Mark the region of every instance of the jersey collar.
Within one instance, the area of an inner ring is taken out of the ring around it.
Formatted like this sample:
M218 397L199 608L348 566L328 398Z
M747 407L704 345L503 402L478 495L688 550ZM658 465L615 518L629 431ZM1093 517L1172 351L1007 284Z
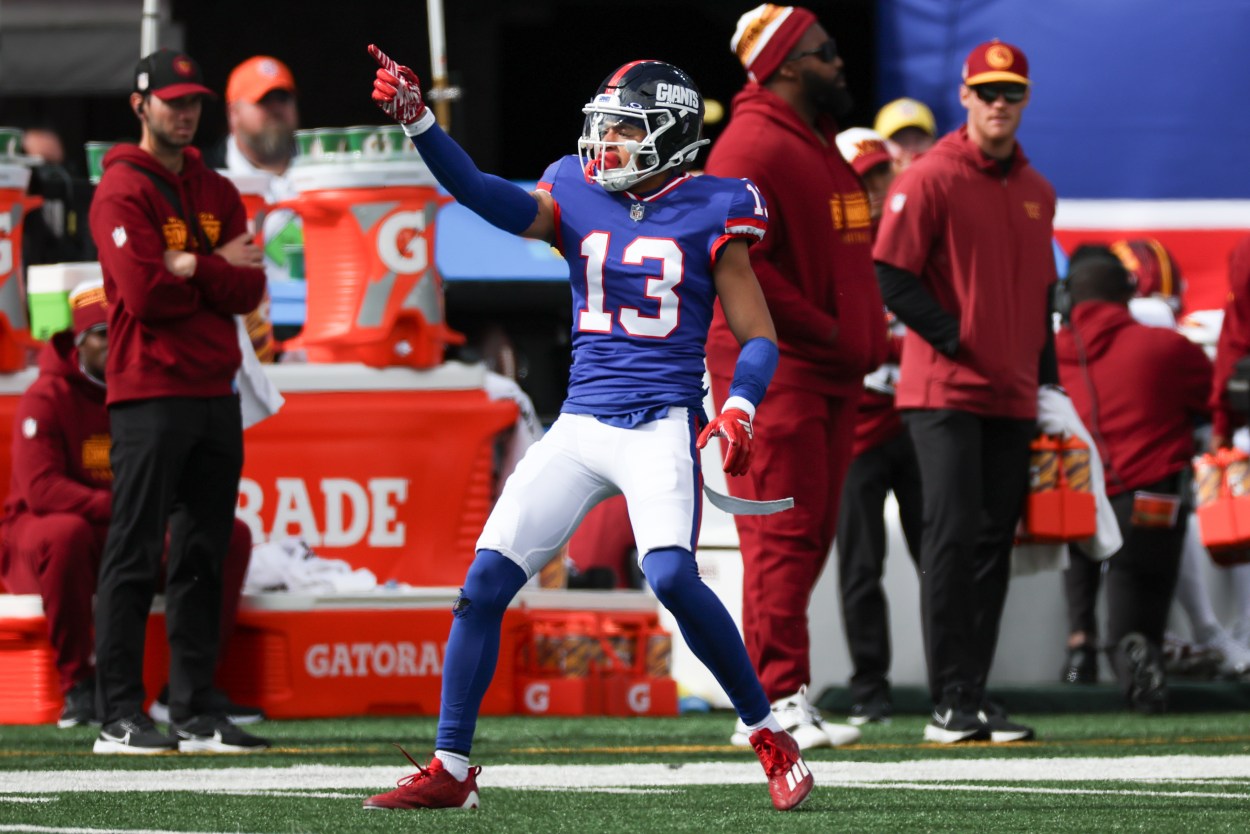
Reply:
M646 196L639 196L628 190L622 192L632 200L645 203L654 201L666 194L670 192L684 182L689 180L692 176L688 173L684 173L679 176L671 180L660 189Z

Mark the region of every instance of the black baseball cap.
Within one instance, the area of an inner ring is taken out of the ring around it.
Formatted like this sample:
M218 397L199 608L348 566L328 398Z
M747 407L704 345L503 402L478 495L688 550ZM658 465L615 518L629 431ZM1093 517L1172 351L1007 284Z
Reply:
M142 58L135 68L135 92L145 95L152 94L163 100L170 100L193 94L201 94L215 98L215 93L202 83L202 73L197 63L189 56L183 52L166 48L162 48Z

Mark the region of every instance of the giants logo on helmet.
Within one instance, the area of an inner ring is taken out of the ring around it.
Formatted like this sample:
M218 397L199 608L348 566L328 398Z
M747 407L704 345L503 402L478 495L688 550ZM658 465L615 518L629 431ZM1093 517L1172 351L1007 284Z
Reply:
M695 91L687 87L660 81L656 86L656 103L672 106L690 113L697 113L700 105L699 94Z
M346 643L319 643L311 645L305 653L305 669L309 676L316 678L331 677L421 677L441 675L442 661L445 645L430 641L423 641L418 644L412 642Z

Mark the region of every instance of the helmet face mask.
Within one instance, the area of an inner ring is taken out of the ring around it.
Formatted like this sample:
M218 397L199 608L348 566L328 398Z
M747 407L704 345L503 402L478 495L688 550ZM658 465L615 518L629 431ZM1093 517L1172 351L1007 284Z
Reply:
M586 116L583 134L578 142L579 155L588 179L613 192L624 190L655 174L693 162L699 147L709 142L700 138L703 115L703 101L692 80L680 69L660 61L640 61L625 65L610 75L582 111ZM609 142L604 137L616 126L627 126L642 135L636 140L617 137ZM630 157L624 165L605 166L608 152L624 149Z

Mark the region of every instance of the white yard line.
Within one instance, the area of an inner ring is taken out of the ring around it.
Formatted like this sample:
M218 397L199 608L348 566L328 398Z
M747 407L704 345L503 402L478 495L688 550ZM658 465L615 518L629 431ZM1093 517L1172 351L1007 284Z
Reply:
M809 761L818 784L870 787L873 783L1056 782L1123 782L1150 783L1165 780L1250 780L1250 756L1180 756L1164 756L924 760L887 763ZM242 767L153 770L47 771L5 772L0 780L0 794L38 794L94 792L193 791L197 792L377 790L388 787L411 770L398 767L348 767L306 765L291 767ZM763 783L763 773L756 763L710 762L671 767L660 764L595 765L487 765L479 779L483 788L547 789L605 789Z
M125 829L86 827L66 827L42 826L27 824L0 824L0 832L24 832L36 834L215 834L211 832L171 832L167 829Z

